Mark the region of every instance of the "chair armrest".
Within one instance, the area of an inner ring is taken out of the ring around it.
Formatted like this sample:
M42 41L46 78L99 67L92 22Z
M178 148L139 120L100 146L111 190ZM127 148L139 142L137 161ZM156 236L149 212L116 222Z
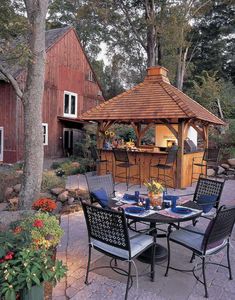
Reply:
M205 233L200 232L188 229L184 227L178 226L177 225L177 229L179 229L193 233L200 235L205 236Z

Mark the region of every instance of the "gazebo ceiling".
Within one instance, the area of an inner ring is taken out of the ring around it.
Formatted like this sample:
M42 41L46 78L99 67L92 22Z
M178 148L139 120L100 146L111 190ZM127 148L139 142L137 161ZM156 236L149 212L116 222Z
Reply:
M167 119L171 122L177 119L191 119L200 120L214 124L224 125L225 123L198 103L170 84L169 80L167 77L167 70L159 66L147 68L148 73L143 82L131 89L95 107L81 115L81 120L88 120L99 121L103 120L108 121L139 122L143 121L147 122Z

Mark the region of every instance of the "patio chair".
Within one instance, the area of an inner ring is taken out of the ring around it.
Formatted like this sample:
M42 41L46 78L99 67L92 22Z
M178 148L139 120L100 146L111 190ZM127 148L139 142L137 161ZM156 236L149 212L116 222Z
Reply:
M217 172L219 156L220 152L220 148L206 148L203 155L203 158L199 157L194 157L193 160L192 164L192 168L191 185L192 185L194 179L196 179L199 177L194 177L195 174L198 174L203 175L203 170L205 167L206 177L207 175L207 168L209 167L215 169ZM201 171L200 173L195 173L194 171L194 167L200 167Z
M138 179L140 187L141 187L141 174L140 163L131 163L129 160L129 158L128 153L126 149L115 149L114 147L113 152L115 160L115 177L120 178L125 178L126 182L127 190L129 189L129 182L131 178L134 179ZM138 173L134 175L130 175L130 169L137 166L138 168ZM124 170L126 171L117 173L117 171L120 167L120 169L126 169Z
M91 201L91 203L99 202L99 199L95 196L95 192L102 189L104 190L108 198L110 199L113 197L115 197L115 193L113 179L112 174L100 175L95 175L91 176L89 171L89 173L85 173L88 189Z
M108 171L108 160L106 159L102 159L100 154L97 148L93 146L90 147L91 155L91 156L94 161L96 167L96 171L98 168L98 174L100 171L101 165L104 164L105 164L105 172L107 175Z
M168 274L169 268L180 271L186 271L170 267L170 256L171 258L170 249L170 242L178 244L192 251L195 256L199 257L202 261L202 269L203 281L195 274L196 269L195 267L191 270L186 270L188 271L192 271L195 278L199 281L204 285L205 292L205 296L207 299L208 294L206 278L205 269L206 264L213 264L228 268L229 272L229 279L232 280L232 273L231 269L229 252L230 242L230 238L234 224L235 220L235 206L228 208L222 206L219 210L215 218L211 220L205 231L203 231L196 227L191 226L181 227L177 230L171 231L172 225L170 226L169 231L167 238L168 250L168 261L165 276L169 275ZM228 266L224 265L214 262L206 262L207 258L219 252L226 247L227 249L227 260Z
M166 163L162 163L158 162L157 164L151 165L151 161L149 167L149 177L152 178L156 178L158 182L159 180L163 181L163 183L167 191L167 187L170 187L175 188L175 178L174 174L171 176L165 173L168 171L172 171L173 174L174 170L174 164L176 160L178 150L176 149L169 149L165 162ZM157 176L152 176L151 172L152 168L157 169ZM172 186L167 183L170 181L172 181ZM163 174L160 174L160 170L164 171L163 172Z
M197 203L201 208L204 212L201 217L205 218L210 219L215 216L216 212L218 211L221 195L224 187L225 181L226 180L220 180L222 181L210 179L200 176L198 180L196 188L194 193L192 194L180 195L180 197L188 196L193 195L193 201ZM194 226L198 220L194 220L193 222Z
M131 275L131 268L134 258L138 257L142 252L150 248L152 249L151 262L151 280L154 281L154 271L155 263L154 259L155 255L155 237L144 234L138 234L132 237L129 236L126 219L124 211L120 212L102 209L88 204L82 201L82 205L85 217L88 232L89 248L87 269L85 283L88 284L88 280L89 272L95 269L105 267L97 267L93 269L90 269L91 253L92 248L112 258L109 267L120 274L127 276L127 282L125 296L126 300L128 296L128 292L132 285L133 281L133 275ZM128 271L123 270L117 266L117 260L125 261L128 262ZM138 284L138 278L136 273L137 282Z

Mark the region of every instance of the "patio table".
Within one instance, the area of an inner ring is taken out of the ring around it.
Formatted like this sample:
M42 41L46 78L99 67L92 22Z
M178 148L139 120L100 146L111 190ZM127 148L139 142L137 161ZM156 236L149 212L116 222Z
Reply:
M183 215L185 216L175 214L175 217L159 214L157 210L156 213L155 213L148 215L137 215L139 216L130 215L126 214L126 218L135 222L142 222L149 223L151 228L155 228L157 223L158 224L168 224L179 223L183 222L190 221L200 216L202 212L199 207L198 204L192 201L189 201L185 203L180 205L185 207L188 208L199 210L200 211L193 213L195 214ZM167 256L167 250L164 246L157 244L156 249L155 259L156 263L162 262L166 260ZM140 257L139 255L139 260L145 263L149 263L151 255L147 249ZM113 207L117 207L113 201ZM163 235L160 236L163 237Z

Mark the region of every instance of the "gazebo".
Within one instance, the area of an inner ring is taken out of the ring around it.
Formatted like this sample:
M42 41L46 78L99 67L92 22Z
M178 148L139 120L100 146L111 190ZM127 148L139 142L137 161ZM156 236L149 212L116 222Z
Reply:
M97 147L102 149L106 130L112 125L116 123L121 123L133 125L137 139L136 146L141 148L141 139L144 135L150 126L164 126L178 142L178 151L176 169L177 187L182 188L190 184L188 179L190 172L193 158L196 153L185 153L185 141L188 136L188 130L192 127L203 140L204 148L208 148L208 130L209 126L218 125L226 125L223 121L178 89L171 85L167 76L168 70L160 66L147 68L147 75L142 83L135 86L131 89L93 108L82 115L81 119L85 121L94 121L98 123L97 132ZM203 149L196 151L198 156L203 156ZM153 151L152 155L157 155L158 151Z

